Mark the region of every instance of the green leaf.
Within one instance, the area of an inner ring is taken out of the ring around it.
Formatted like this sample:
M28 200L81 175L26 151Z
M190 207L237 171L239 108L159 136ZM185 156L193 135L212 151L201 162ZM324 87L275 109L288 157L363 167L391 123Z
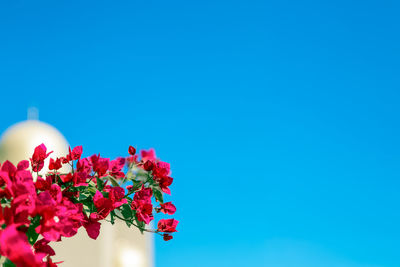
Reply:
M120 207L120 211L122 216L125 220L126 225L129 227L132 225L132 221L134 217L133 211L132 210L130 206L131 205L125 204Z
M162 204L164 203L163 200L163 193L160 187L158 186L151 186L153 191L154 197L155 195L156 200Z
M40 216L38 215L33 218L29 227L26 233L28 238L29 243L32 245L35 243L38 238L39 234L35 231L35 229L40 223Z
M98 188L101 192L103 190L104 186L104 182L98 177L96 177L97 185Z
M13 263L7 258L5 262L3 263L3 267L15 267L17 266Z
M90 197L90 195L86 193L80 193L79 196L78 201L81 202L85 201L86 200Z
M123 179L129 180L133 180L135 177L133 173L131 172L127 172L125 178Z
M107 176L106 179L108 179L111 183L113 186L119 186L119 184L115 178L111 176Z
M86 216L88 216L89 217L91 213L91 211L88 207L84 206L83 209L84 213L85 211Z
M137 178L138 181L142 182L146 182L148 178L147 174L138 174L136 178Z
M97 211L96 207L94 205L93 201L91 197L88 198L80 202L81 203L84 205L83 207L85 211L89 213L89 214Z
M137 218L136 213L134 210L133 212L135 216L135 220L137 225L138 230L139 229L142 234L144 233L145 225L145 223L141 221L140 222Z
M139 189L141 187L142 183L139 181L132 180L134 181L132 181L133 185L132 183L133 187L134 192L135 191Z
M128 220L132 220L133 216L133 213L131 207L127 204L123 204L120 209L121 211L121 213L124 219Z
M86 188L89 189L87 190L93 194L95 194L97 190L95 187L90 186Z
M127 196L124 198L127 199L129 207L131 205L132 201L133 201L131 197Z
M115 222L115 213L116 212L112 211L110 213L111 224L114 224Z
M139 221L141 222L138 222L139 229L142 234L144 233L145 226L145 222Z

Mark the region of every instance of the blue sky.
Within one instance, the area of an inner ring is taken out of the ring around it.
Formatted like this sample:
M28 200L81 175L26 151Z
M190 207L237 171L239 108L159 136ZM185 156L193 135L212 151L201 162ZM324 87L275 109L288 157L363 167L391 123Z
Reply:
M57 127L73 145L83 145L86 155L99 152L110 158L125 154L128 144L143 148L154 147L161 158L171 163L174 179L172 200L178 206L179 232L171 242L156 241L156 262L159 267L230 266L345 266L352 267L399 266L400 214L400 165L400 101L399 5L397 1L221 1L27 1L0 1L0 131L25 118L29 105L40 108L40 119Z

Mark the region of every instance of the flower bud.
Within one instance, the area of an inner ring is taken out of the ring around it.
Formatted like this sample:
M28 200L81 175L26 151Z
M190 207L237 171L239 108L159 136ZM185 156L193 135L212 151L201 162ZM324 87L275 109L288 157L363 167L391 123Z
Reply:
M147 171L151 171L153 169L154 165L152 161L148 160L144 165L144 169Z
M163 234L163 239L166 241L168 241L172 239L174 237L172 235L168 234Z
M133 146L129 146L128 153L129 151L129 154L133 156L134 154L135 156L136 150Z

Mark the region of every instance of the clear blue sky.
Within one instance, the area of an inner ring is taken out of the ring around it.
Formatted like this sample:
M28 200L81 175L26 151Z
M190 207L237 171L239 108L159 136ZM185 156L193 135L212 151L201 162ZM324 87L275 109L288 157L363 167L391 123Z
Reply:
M156 260L159 267L326 266L364 267L379 266L400 266L400 179L400 75L399 1L222 1L218 0L186 1L29 1L0 1L0 131L25 118L27 106L37 106L40 110L40 118L61 130L72 145L83 144L86 155L99 152L111 158L125 153L129 144L142 148L154 147L161 158L171 163L175 180L172 199L178 206L179 232L171 242L156 241Z

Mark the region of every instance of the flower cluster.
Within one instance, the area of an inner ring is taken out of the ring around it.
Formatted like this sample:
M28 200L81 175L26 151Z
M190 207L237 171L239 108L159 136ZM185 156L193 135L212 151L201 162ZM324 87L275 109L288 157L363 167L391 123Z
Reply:
M164 193L170 194L169 187L174 179L170 177L170 165L157 159L153 149L141 151L140 156L136 154L136 149L130 145L128 151L130 155L126 158L120 157L113 160L96 155L86 158L82 158L82 146L74 147L65 157L57 158L50 158L48 167L50 171L44 175L40 173L45 165L45 159L49 157L52 152L47 152L46 145L42 144L35 148L30 161L26 160L20 162L15 167L11 162L7 161L0 165L0 198L1 202L0 211L0 255L5 257L5 265L21 267L29 266L38 267L56 266L60 263L53 262L51 258L55 253L50 244L75 235L80 227L84 227L89 237L95 239L99 236L102 221L110 221L113 225L116 219L125 221L128 227L135 226L142 232L146 231L161 235L165 241L172 239L172 233L176 232L177 220L173 219L162 219L158 221L157 229L149 229L145 227L154 219L154 212L171 215L175 213L176 207L170 202L163 202ZM60 170L65 166L69 168L69 172L61 174Z

